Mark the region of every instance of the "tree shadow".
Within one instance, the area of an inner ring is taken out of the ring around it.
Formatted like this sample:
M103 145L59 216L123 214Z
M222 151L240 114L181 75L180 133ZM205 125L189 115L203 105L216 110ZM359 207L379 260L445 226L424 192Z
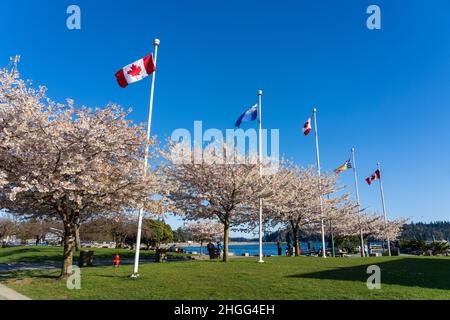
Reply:
M102 274L100 275L96 275L96 277L101 278L106 278L123 279L130 279L130 275L128 274L116 274L108 275Z
M61 261L63 256L63 247L56 247L60 250L54 250L55 247L21 247L12 250L4 251L0 250L0 258L17 255L14 261L6 261L10 264L23 263L36 263ZM104 249L108 251L101 251L103 249L82 247L82 251L94 251L94 260L99 262L112 261L116 252L114 249ZM141 250L140 260L144 261L152 261L155 257L155 252L152 250ZM171 252L167 254L169 260L190 260L190 255ZM135 252L131 250L125 253L122 248L117 251L119 253L121 260L134 259ZM73 260L75 264L79 261L80 252L74 251L73 254ZM52 248L48 251L46 251L47 248Z
M23 247L19 248L11 249L6 251L0 250L0 258L3 262L7 256L12 258L7 259L6 263L12 264L25 262L32 263L42 262L49 261L56 261L61 260L62 256L62 248L61 253L57 251L50 251L46 250L47 247Z
M18 254L30 253L37 252L41 252L41 250L37 248L19 248L21 249L7 250L0 250L0 257L5 257ZM4 249L10 249L8 248L1 248Z
M60 275L59 271L39 270L18 270L16 271L12 271L4 273L0 273L0 283L5 281L12 280L21 280L25 279L32 278L51 279L58 280Z
M450 258L420 258L409 257L405 258L392 258L392 260L377 261L377 258L370 258L367 264L358 266L337 268L330 270L287 276L294 278L306 278L351 281L359 281L366 282L371 273L367 274L367 267L373 265L379 266L381 270L381 284L387 284L445 290L450 290Z

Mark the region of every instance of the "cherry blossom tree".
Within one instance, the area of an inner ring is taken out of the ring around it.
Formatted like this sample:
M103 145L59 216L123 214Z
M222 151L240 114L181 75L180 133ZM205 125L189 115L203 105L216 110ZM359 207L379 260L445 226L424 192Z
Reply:
M402 231L405 224L407 223L408 219L401 217L403 218L392 219L385 221L384 218L381 218L381 221L378 222L378 232L373 234L373 238L374 237L380 240L385 240L389 238L389 240L394 241L392 240L397 240L401 234Z
M258 210L260 200L268 197L275 189L273 175L261 175L259 163L254 154L240 154L235 146L223 145L223 152L211 152L208 148L200 152L202 159L195 159L194 155L198 154L196 149L192 154L184 154L181 162L178 154L174 157L172 151L180 145L170 144L166 151L161 152L169 162L164 168L165 175L170 189L170 198L174 205L174 212L184 216L187 220L216 219L221 223L223 228L224 249L223 262L228 261L229 228L241 225L255 218L254 213Z
M319 178L314 167L302 168L289 162L283 161L284 165L279 170L277 174L277 180L283 187L273 194L265 203L265 210L267 218L271 221L273 226L280 224L288 226L291 230L293 235L294 251L296 256L300 255L299 233L301 229L309 225L316 224L323 219L336 219L336 211L329 208L343 200L339 198L332 200L324 201L324 205L321 211L320 198L337 191L336 180L334 175L323 175ZM319 189L319 182L321 186Z
M385 221L383 216L378 213L373 213L359 212L356 210L352 211L348 211L343 222L338 224L334 227L334 231L337 235L344 236L353 236L358 235L363 237L363 241L368 238L371 238L383 241L389 237L390 240L395 240L400 236L403 226L407 223L407 219L401 218ZM363 246L361 250L365 250Z
M222 234L223 230L222 229L222 225L213 221L208 220L196 221L198 222L188 224L186 228L186 232L195 240L200 241L200 255L204 254L203 253L203 247L204 241L211 240L218 236Z
M147 210L155 209L152 196L159 193L159 180L157 171L149 171L143 176L143 159L146 145L154 146L155 142L146 140L144 126L136 125L126 118L128 113L123 111L119 106L112 104L100 109L81 107L77 108L71 100L64 104L56 103L47 97L43 86L36 90L27 83L20 79L16 67L13 74L9 68L0 69L0 162L2 186L0 192L0 207L10 212L29 217L57 217L62 221L64 229L64 250L61 277L68 276L72 261L75 235L80 223L87 217L138 208L145 205ZM151 152L149 158L154 159L155 153Z
M327 197L323 202L322 215L325 227L326 234L330 234L334 237L336 235L341 235L347 230L351 230L352 235L353 235L355 228L361 227L360 223L358 224L361 214L359 205L355 202L350 200L350 194L344 194L333 197ZM359 237L361 248L364 248L364 239L360 228ZM319 226L317 226L316 234L320 233ZM361 249L361 257L365 253Z
M14 220L4 217L5 218L0 218L0 247L2 247L3 243L4 242L8 242L9 238L17 233L18 229L18 225L17 224Z
M115 242L117 248L123 248L128 239L129 240L136 237L136 232L137 228L136 223L130 215L122 213L113 213L106 215L94 216L83 223L80 229L80 235L83 240L94 241L106 240Z
M47 234L51 233L53 229L56 229L60 227L60 224L52 220L44 219L39 219L33 218L22 222L18 224L17 236L22 239L22 241L29 239L34 239L36 245L37 245L46 238Z
M0 172L0 188L7 184L6 176L7 176L5 172L1 171Z

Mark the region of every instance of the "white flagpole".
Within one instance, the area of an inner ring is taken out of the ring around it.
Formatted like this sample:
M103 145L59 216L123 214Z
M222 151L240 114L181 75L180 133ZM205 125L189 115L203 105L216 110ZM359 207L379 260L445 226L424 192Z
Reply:
M12 66L11 73L11 77L14 77L17 67L17 63L18 64L20 60L20 56L18 55L16 55L12 60L13 65Z
M381 195L382 203L383 210L385 223L385 227L387 227L387 215L385 206L384 193L382 184L382 180L380 167L380 163L378 161L377 166L377 168L380 173L379 182ZM391 251L389 235L387 234L386 233L386 237L388 248L388 255L391 256Z
M316 144L316 151L317 169L319 181L319 189L321 189L320 182L321 170L320 163L319 144L318 135L317 116L316 118L317 109L315 108L313 109L314 123L315 136ZM326 259L325 242L325 238L324 221L322 217L321 221L321 225L322 247L322 257ZM321 194L320 196L320 213L322 216L323 204L323 199Z
M134 271L131 277L135 278L139 277L138 271L139 267L139 261L141 240L141 236L143 217L144 210L142 206L139 212L138 227L136 241L136 248L134 266ZM151 132L152 114L153 107L154 89L156 74L156 69L153 73L152 78L150 94L149 110L148 114L147 131L147 139L150 139ZM157 59L158 47L160 43L160 39L154 39L154 64L156 68ZM144 176L146 175L148 168L148 160L149 146L147 145L145 150L144 167Z
M351 148L352 160L352 164L354 176L354 180L356 197L358 207L358 211L360 207L360 201L358 183L356 167L355 152L355 148L353 147ZM361 257L365 257L364 244L364 239L362 226L359 227L361 227L360 232L361 255Z
M260 173L261 178L262 176L262 159L263 161L262 152L262 90L258 90L258 107L259 129L259 151ZM264 263L263 257L262 246L262 240L263 234L262 236L263 212L263 201L261 197L260 202L259 223L259 263Z

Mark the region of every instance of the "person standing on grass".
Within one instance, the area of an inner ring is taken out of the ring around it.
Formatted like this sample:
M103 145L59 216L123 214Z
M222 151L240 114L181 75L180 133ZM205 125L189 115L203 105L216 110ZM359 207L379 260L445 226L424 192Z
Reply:
M118 268L120 263L120 258L119 254L116 254L113 260L113 264L115 268Z
M210 241L209 242L207 245L207 249L210 259L212 259L213 252L214 248L214 244Z
M219 257L220 258L222 254L223 247L220 242L220 241L217 242L217 246L216 250L217 248L217 253Z
M277 241L278 256L281 256L282 254L282 245L280 241Z

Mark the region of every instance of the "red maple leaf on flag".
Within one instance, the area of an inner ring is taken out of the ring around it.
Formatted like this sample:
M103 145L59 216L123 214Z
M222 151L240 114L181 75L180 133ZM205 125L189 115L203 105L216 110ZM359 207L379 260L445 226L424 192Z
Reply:
M141 67L137 66L134 64L132 64L131 69L127 71L127 75L128 74L132 76L139 76L141 73L141 69L142 71Z

